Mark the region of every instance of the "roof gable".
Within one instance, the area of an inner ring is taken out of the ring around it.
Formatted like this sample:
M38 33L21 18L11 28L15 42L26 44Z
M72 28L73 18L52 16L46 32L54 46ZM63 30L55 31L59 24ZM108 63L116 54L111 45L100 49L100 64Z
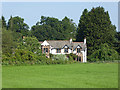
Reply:
M45 40L41 45L45 46L49 45L49 43Z
M68 45L64 45L63 48L69 48L69 46Z

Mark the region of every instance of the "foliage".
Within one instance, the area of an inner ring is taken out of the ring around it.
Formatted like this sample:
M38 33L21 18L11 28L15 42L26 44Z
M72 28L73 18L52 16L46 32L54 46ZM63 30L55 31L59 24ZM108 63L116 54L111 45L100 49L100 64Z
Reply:
M42 41L46 39L49 40L64 40L69 39L73 37L74 37L76 31L76 27L74 22L73 24L73 20L66 17L61 21L60 22L57 18L47 17L41 16L41 21L36 23L36 25L32 26L31 30L31 34L36 37L37 37L38 40Z
M9 30L3 29L2 30L2 54L5 54L12 53L15 48L16 44L13 40L14 40L13 36L13 32Z
M53 62L53 64L64 64L68 62L68 57L67 59L66 55L62 54L57 54L59 55L54 55L51 57Z
M78 31L76 36L76 40L79 41L83 41L84 37L88 38L87 39L87 43L88 55L89 57L93 52L100 48L99 47L99 46L104 43L108 43L110 45L108 46L113 46L113 43L116 42L115 35L116 31L116 27L115 26L111 24L110 18L107 10L106 13L103 7L98 7L96 8L92 8L91 11L87 12L89 11L86 9L84 10L82 15L81 16L80 21L79 19Z
M4 55L2 58L3 58L2 61L22 61L23 62L28 60L29 61L36 61L38 59L36 54L33 53L27 50L21 49L16 49L13 54L10 54L7 56Z
M99 61L112 60L117 60L119 56L117 51L113 49L112 49L107 45L109 44L104 43L106 44L101 44L99 49L93 52L91 56L90 57L91 61L98 61L101 60Z
M6 22L4 16L2 16L2 28L6 28Z
M14 17L11 16L8 22L7 29L12 30L12 31L22 33L23 36L27 36L28 35L28 31L29 31L28 28L29 30L29 26L25 23L24 24L24 19L18 16Z
M67 55L61 54L57 54L59 55L53 55L52 60L67 60L69 59L65 56Z
M30 51L36 54L41 55L41 46L37 39L35 38L37 37L27 37L23 38L23 39L20 43L17 48L20 49L22 49Z
M65 55L70 59L68 60L75 60L77 57L78 56L72 53L68 54Z
M117 42L114 43L114 48L119 54L120 57L120 32L117 32L115 38L116 36Z

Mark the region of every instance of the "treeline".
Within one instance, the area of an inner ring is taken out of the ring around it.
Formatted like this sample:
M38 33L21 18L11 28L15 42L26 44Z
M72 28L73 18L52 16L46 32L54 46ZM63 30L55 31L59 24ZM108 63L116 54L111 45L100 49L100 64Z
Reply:
M41 18L40 22L37 22L36 25L32 26L31 31L30 29L31 35L32 35L38 38L38 40L43 41L46 39L47 40L67 40L71 38L75 38L75 33L76 35L77 28L75 24L72 19L70 19L67 17L63 18L62 21L58 20L57 18L47 17L41 16Z
M18 52L19 59L21 57L20 53L21 49L24 50L28 51L27 53L28 57L35 56L36 56L36 51L39 52L40 54L39 48L38 48L40 45L37 43L36 42L40 41L49 40L68 40L72 37L74 41L83 41L83 40L86 36L87 42L87 55L88 61L108 60L119 60L120 56L120 32L116 32L116 27L111 23L108 11L105 11L103 7L96 7L98 8L93 8L89 11L86 9L85 8L80 18L78 26L73 22L73 20L65 16L62 20L52 17L49 17L41 16L40 21L36 22L36 25L31 26L31 30L29 30L29 26L24 22L24 19L18 16L14 17L11 16L7 23L3 15L1 19L2 27L2 53L5 58L10 57L12 56L12 60L13 60L13 56L12 55L17 52ZM23 36L28 37L26 38L28 43L27 45L24 44L27 42L23 41ZM35 45L38 45L35 50L31 48ZM35 41L30 44L29 42L32 41L34 41L35 38ZM34 43L33 46L30 46L29 48L29 44L31 45L33 43ZM29 56L30 52L32 52L31 55L30 54ZM14 58L17 58L15 55Z
M48 59L45 54L42 54L41 50L41 46L39 42L40 41L44 41L45 39L49 40L55 40L62 39L62 40L66 39L66 40L70 38L70 37L75 38L76 28L75 23L73 23L72 19L70 19L66 17L61 21L55 18L53 18L41 16L41 21L36 23L36 25L32 26L30 31L29 29L29 27L25 22L24 24L24 19L18 16L14 17L11 16L7 23L3 15L2 18L2 56L2 64L5 65L17 65L26 64L24 65L33 64L58 64L73 63L77 61L73 61L73 59L76 55L71 54L66 56L67 55L51 55L50 59L49 57ZM65 57L69 57L69 59L67 58Z

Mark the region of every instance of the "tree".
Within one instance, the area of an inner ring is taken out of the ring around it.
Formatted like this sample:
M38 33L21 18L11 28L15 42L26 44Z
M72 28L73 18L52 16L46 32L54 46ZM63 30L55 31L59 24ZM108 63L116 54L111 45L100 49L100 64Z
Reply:
M117 32L115 36L117 40L118 41L114 43L114 48L119 54L120 56L120 32Z
M109 47L107 43L103 43L105 44L101 44L99 49L95 51L91 54L90 59L92 61L96 61L101 60L99 61L112 60L118 60L119 58L118 59L119 55L118 52L115 50Z
M91 11L87 12L89 11L86 9L84 10L82 15L79 21L78 29L76 37L77 42L78 41L83 41L83 38L86 37L87 39L88 57L89 56L93 53L93 52L97 50L101 44L106 43L110 46L112 47L114 42L116 42L115 38L116 28L115 26L111 24L110 18L108 12L108 10L106 13L103 7L98 7L96 8L92 8Z
M2 28L6 28L6 22L4 16L2 16Z
M88 27L84 26L88 23L86 23L88 18L88 11L89 10L85 9L84 10L79 21L78 28L78 30L76 34L76 41L83 41L84 37L86 36L86 32L83 31Z
M9 30L3 29L2 30L2 53L7 55L11 53L12 53L15 48L16 44L13 40L13 32Z
M41 16L41 18L40 22L37 22L36 25L32 26L31 31L31 32L33 35L34 36L38 38L38 40L42 41L46 39L49 40L67 40L73 37L74 37L76 29L75 23L73 23L73 20L66 17L61 21L56 18L51 17L47 17Z
M22 33L23 36L27 36L28 35L28 31L29 31L28 28L29 30L29 26L25 23L24 24L24 19L18 16L14 17L11 16L8 22L7 30L8 29L12 31Z
M23 38L23 40L21 42L21 44L20 42L17 48L18 49L22 49L27 50L39 55L41 54L41 46L37 39L35 38L37 37L27 37Z
M63 33L66 39L75 38L76 30L77 30L76 27L77 27L75 23L74 23L72 19L70 19L65 16L66 17L62 19Z

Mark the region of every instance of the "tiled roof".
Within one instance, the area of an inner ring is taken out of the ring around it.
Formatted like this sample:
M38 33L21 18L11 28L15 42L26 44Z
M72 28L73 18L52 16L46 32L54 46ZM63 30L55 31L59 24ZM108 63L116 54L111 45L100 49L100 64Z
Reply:
M83 42L72 42L71 44L69 40L47 40L48 43L54 48L62 48L66 45L70 48L72 49L73 46L73 51L78 45L82 47L82 50L86 49L85 48L85 46Z
M57 48L63 48L66 44L70 49L71 47L71 45L69 40L47 40L47 41L52 47Z
M85 48L85 46L83 42L75 42L71 43L73 44L73 51L78 45L82 47L82 50L86 49Z

